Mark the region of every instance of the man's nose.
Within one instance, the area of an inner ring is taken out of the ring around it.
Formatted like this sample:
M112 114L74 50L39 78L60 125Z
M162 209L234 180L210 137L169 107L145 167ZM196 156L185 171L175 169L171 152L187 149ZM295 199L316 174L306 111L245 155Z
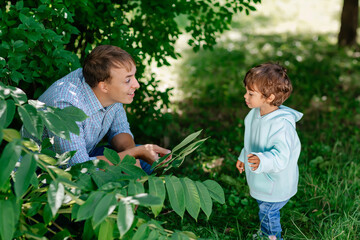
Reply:
M137 79L135 77L135 81L133 87L133 88L137 89L140 88L140 85Z

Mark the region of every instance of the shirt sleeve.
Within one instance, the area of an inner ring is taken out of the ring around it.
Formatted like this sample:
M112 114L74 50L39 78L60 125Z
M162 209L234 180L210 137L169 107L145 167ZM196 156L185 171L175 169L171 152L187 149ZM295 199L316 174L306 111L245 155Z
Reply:
M49 138L50 137L54 137L54 143L53 145L55 152L60 153L60 154L65 152L72 151L76 151L75 155L69 160L68 165L72 166L76 164L96 159L96 157L89 157L89 155L87 152L85 139L84 134L84 130L83 125L81 122L76 124L79 126L80 134L76 135L72 133L70 133L70 141L63 139L59 137L47 130ZM55 106L62 109L69 106L73 106L70 103L66 102L58 102Z
M259 168L252 172L256 173L260 173L264 172L268 173L275 172L280 172L286 168L290 160L291 153L292 147L294 143L294 139L296 132L294 128L293 128L291 124L285 121L282 127L277 130L274 134L270 136L269 140L270 144L268 145L272 146L269 151L259 152L250 152L259 157L260 161Z
M110 143L114 136L115 136L121 133L127 133L131 135L133 138L133 135L130 130L130 126L128 121L127 119L126 112L123 106L121 105L117 111L116 111L114 119L111 125L110 129L108 133L108 139L109 143Z
M245 152L244 148L243 148L238 158L238 161L240 161L244 163L245 156Z

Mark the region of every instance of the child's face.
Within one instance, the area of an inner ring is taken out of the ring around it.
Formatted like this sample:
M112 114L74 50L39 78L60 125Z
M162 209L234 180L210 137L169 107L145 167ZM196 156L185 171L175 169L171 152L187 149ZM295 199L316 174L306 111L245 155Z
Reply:
M249 108L260 108L267 107L269 104L266 98L259 92L258 88L254 85L252 90L250 90L247 86L246 88L246 92L244 96L245 100L246 103Z

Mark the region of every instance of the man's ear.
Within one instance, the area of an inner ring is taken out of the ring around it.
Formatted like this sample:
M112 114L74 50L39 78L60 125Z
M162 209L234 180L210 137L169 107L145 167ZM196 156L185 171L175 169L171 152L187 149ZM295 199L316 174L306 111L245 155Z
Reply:
M274 101L275 97L274 93L273 95L272 93L266 100L266 102L270 104L270 103Z
M103 92L106 93L108 92L108 84L104 81L100 81L102 82L99 82L97 87Z

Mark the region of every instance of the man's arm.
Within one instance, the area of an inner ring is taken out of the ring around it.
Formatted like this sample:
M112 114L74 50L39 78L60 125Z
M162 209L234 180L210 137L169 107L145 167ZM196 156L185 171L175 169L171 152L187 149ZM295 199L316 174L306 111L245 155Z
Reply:
M148 144L137 146L135 146L135 143L131 135L127 133L120 133L113 137L112 141L111 139L111 144L113 148L117 151L121 159L126 155L130 155L138 159L141 159L152 165L152 163L161 157L171 152L170 151L170 150L163 148L153 144Z
M135 143L131 135L127 133L122 133L115 135L112 139L110 143L113 148L118 152L121 152L131 148L135 147Z

